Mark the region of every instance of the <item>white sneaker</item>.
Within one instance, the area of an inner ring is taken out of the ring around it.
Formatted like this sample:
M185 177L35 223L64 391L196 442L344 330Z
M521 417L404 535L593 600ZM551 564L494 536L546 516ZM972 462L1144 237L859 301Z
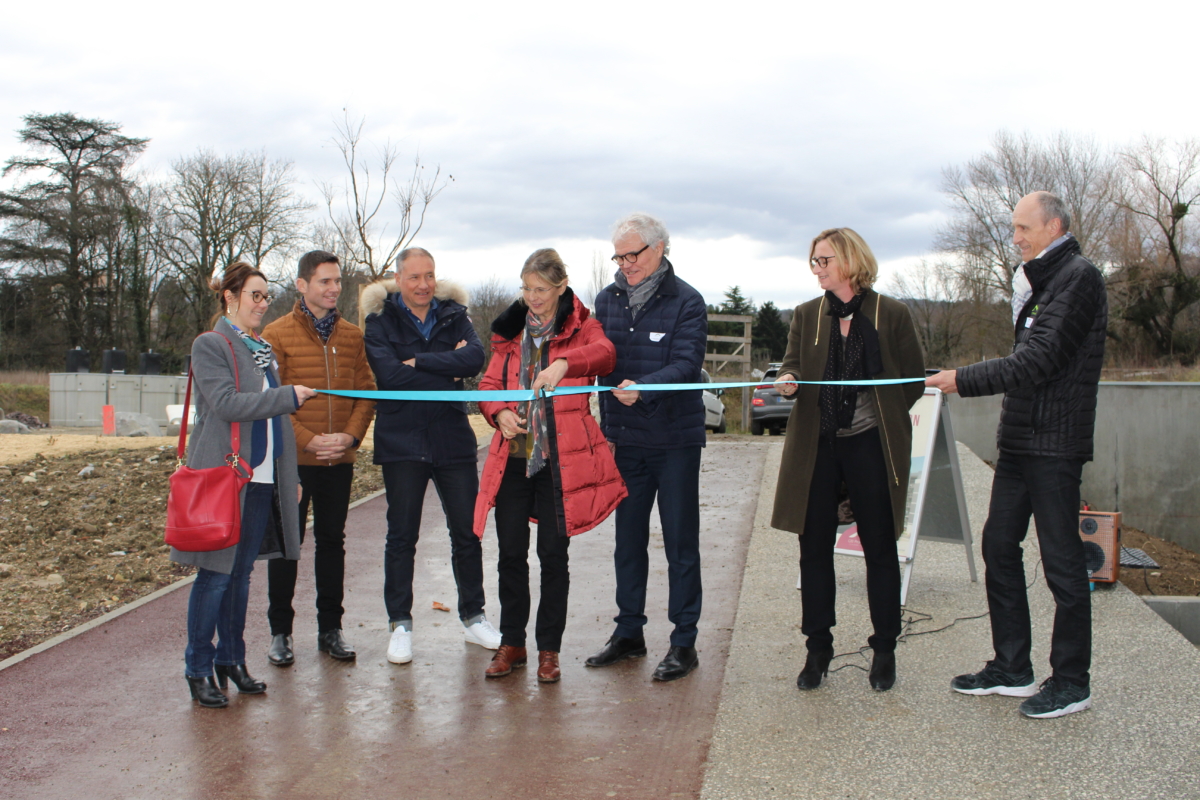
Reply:
M387 651L387 660L392 663L399 664L409 663L412 659L412 632L402 625L398 625L391 635Z
M468 643L476 644L490 650L497 650L500 646L502 638L500 633L488 621L485 616L481 616L479 620L473 624L466 626L464 631L465 639Z

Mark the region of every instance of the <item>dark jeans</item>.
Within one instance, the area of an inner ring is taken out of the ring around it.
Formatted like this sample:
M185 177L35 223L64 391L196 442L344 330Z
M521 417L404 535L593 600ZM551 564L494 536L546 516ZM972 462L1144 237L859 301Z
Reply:
M1031 513L1035 521L1044 572L1056 606L1049 659L1055 677L1086 687L1090 683L1091 635L1090 591L1084 546L1078 530L1082 460L1010 455L1001 451L996 467L988 516L983 532L982 546L996 667L1015 674L1031 668L1031 629L1022 544L1027 534Z
M649 520L657 496L668 568L669 593L668 618L675 626L669 641L674 646L694 646L702 604L702 590L699 539L699 476L702 448L698 446L667 450L620 445L616 448L615 460L629 493L617 508L614 556L617 587L616 597L619 613L614 619L617 624L615 635L630 638L640 637L647 620L645 609L649 563Z
M535 632L537 649L559 652L567 617L569 585L569 536L558 530L554 487L549 464L530 478L525 477L526 459L510 457L496 498L495 517L499 551L498 566L502 644L524 648L531 605L528 558L531 517L538 519L536 548L540 566L540 595Z
M318 634L342 628L345 550L344 545L346 521L353 477L353 463L344 463L330 466L298 466L302 495L299 505L300 540L303 544L310 502L313 509L314 550L313 563L315 578ZM295 613L292 604L298 572L298 561L281 558L268 561L268 617L272 635L292 633Z
M268 525L272 523L272 505L274 501L274 484L252 483L246 485L242 513L240 538L231 575L202 568L198 570L189 598L188 613L188 642L185 653L185 674L191 677L205 677L213 674L213 664L230 665L245 663L245 644L243 639L251 574ZM218 638L217 647L213 646L214 632Z
M476 463L434 465L423 462L391 462L381 465L388 503L384 569L385 574L384 599L390 622L412 622L414 562L425 492L431 477L441 501L451 540L451 564L458 592L458 609L460 618L465 621L482 613L485 605L481 541L472 531L474 506L478 490L478 475Z
M808 650L830 650L833 644L832 628L835 624L836 577L834 571L834 550L837 532L838 489L842 481L846 483L865 557L868 604L874 631L867 642L875 652L894 652L901 629L901 584L887 467L878 429L874 428L854 436L836 438L834 442L823 436L819 438L816 460L808 498L804 532L800 537L800 558L802 617L801 631L806 635Z

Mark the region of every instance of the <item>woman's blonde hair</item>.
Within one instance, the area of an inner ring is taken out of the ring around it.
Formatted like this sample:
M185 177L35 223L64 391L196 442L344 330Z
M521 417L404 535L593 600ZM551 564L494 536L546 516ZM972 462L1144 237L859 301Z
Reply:
M551 248L544 248L536 251L528 257L522 269L521 274L522 279L527 275L532 274L536 275L554 288L560 288L567 280L567 270L565 265L557 251Z
M812 242L810 249L810 265L817 244L827 239L836 256L844 277L848 279L856 294L872 287L878 275L878 263L870 248L859 234L851 228L833 228L821 232Z

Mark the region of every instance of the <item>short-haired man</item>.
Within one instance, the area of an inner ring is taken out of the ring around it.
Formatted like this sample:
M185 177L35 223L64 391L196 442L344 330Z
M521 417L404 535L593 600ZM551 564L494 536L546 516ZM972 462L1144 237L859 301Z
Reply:
M494 650L499 648L501 636L485 617L481 540L471 530L478 485L476 436L468 421L465 402L379 400L375 430L375 463L382 465L388 506L384 596L391 632L386 658L393 663L408 663L412 658L413 619L412 614L415 555L426 488L431 478L441 501L450 535L452 568L458 591L458 612L464 626L466 641ZM363 308L367 313L365 338L367 354L381 390L455 391L462 388L462 379L473 377L482 369L486 354L467 314L467 293L455 284L436 280L434 257L421 247L402 250L396 260L394 281L378 281L363 293Z
M968 397L1005 393L997 439L999 453L982 544L995 657L980 672L954 677L951 688L965 694L1027 697L1019 711L1036 719L1057 717L1090 708L1091 623L1089 581L1083 544L1078 532L1082 465L1091 459L1099 377L1103 361L1108 309L1104 279L1099 270L1081 255L1079 244L1070 232L1070 216L1060 198L1043 191L1023 196L1013 210L1014 241L1024 262L1014 271L1012 303L1016 342L1010 355L929 376L927 385ZM1021 543L1026 536L1031 513L1035 521L1044 572L1056 604L1050 655L1052 675L1037 688L1031 661L1031 627Z
M649 520L657 497L667 560L669 588L668 618L674 625L669 650L653 674L654 680L669 681L684 677L699 665L695 644L702 602L702 589L699 541L699 471L705 438L703 401L700 390L639 392L635 384L698 383L707 344L707 309L701 294L677 277L669 259L669 235L661 220L637 212L617 221L612 238L618 268L614 282L596 296L596 316L617 351L616 368L600 383L620 389L600 394L602 425L629 493L617 509L614 557L616 576L617 627L605 647L584 662L593 668L648 654L643 634L648 574Z
M297 443L299 476L302 489L299 513L302 542L310 503L313 509L314 557L319 650L343 661L357 656L342 634L345 528L357 450L370 424L374 405L373 401L324 395L301 407L291 418ZM342 287L338 256L318 249L301 256L295 285L300 296L291 312L268 325L263 332L277 358L282 382L332 390L374 390L376 386L364 352L362 330L342 318L336 308ZM268 617L273 638L267 656L276 667L293 664L293 600L297 575L297 561L274 559L268 562Z

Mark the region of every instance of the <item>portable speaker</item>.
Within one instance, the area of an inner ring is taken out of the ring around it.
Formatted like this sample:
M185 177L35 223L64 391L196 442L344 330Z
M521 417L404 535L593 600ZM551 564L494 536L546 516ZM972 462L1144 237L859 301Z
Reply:
M1090 579L1095 582L1112 583L1119 579L1120 561L1120 512L1107 512L1086 511L1080 512L1079 525L1079 532L1084 544L1086 564Z

